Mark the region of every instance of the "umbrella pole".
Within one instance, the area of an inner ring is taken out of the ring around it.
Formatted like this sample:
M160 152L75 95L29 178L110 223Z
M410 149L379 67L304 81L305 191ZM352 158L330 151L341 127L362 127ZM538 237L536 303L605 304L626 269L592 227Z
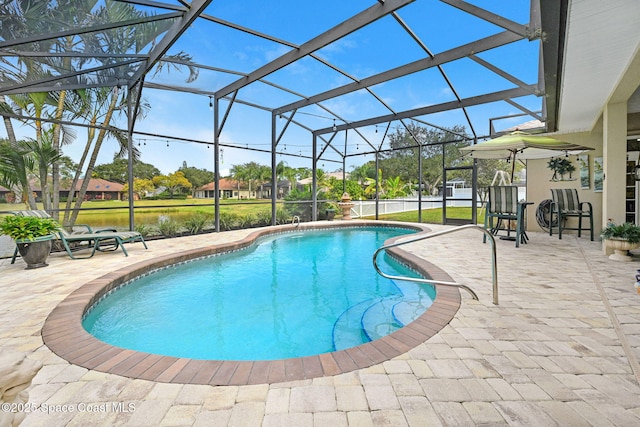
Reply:
M511 180L510 185L513 185L514 179L517 150L516 151L512 151L512 160L510 180ZM509 236L512 229L512 223L511 219L509 219L507 225L507 232L508 236Z

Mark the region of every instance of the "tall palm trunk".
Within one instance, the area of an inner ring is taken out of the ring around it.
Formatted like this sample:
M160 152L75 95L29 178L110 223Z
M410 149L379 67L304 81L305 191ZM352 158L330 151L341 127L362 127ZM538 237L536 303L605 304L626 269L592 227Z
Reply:
M51 203L50 190L48 187L46 172L45 170L45 174L40 176L41 195L43 206L45 210L51 212ZM36 140L39 146L43 144L43 132L42 121L38 119L41 119L43 110L42 105L35 105L36 127Z
M60 215L59 211L60 203L60 162L56 161L52 166L52 212L54 219L59 220ZM61 151L61 136L62 126L59 122L54 124L53 129L53 147L59 154ZM59 95L57 107L55 114L55 119L60 121L63 117L67 92L66 90L62 90ZM73 37L67 36L64 42L64 51L68 51L73 50ZM65 57L63 61L64 67L66 69L72 69L71 58Z
M85 174L81 188L75 202L74 208L70 217L69 226L73 226L76 220L90 181L96 162L102 144L107 135L107 131L105 128L110 122L117 105L119 95L119 91L118 87L114 87L108 109L103 121L103 125L98 133L98 134Z
M59 195L60 189L60 165L58 160L52 164L52 200L52 215L54 219L59 220L59 211L60 199ZM58 123L53 126L53 146L56 152L60 153L61 141L61 124ZM62 120L64 109L64 103L66 96L66 91L61 91L58 102L55 118L58 120Z
M97 118L94 116L90 122L90 126L88 129L87 143L86 144L79 162L70 187L69 193L65 207L63 223L65 227L69 227L73 224L71 221L73 199L78 197L75 193L80 178L87 158L91 149L92 142L95 136L95 128L91 126L96 125Z
M10 117L6 116L3 115L4 124L5 126L9 141L12 146L15 146L17 141L15 133ZM7 104L4 95L0 95L0 104Z

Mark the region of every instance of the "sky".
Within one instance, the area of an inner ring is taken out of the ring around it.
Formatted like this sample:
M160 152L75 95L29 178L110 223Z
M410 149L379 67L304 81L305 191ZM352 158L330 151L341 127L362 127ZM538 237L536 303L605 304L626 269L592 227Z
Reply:
M372 0L309 2L282 0L277 2L217 0L209 5L206 13L291 43L301 44L376 3ZM392 17L388 16L316 52L318 57L330 62L358 80L425 57L425 53ZM182 36L168 53L188 52L195 62L242 73L247 73L287 53L291 48L204 20L197 20ZM397 12L434 55L503 30L436 0L417 0ZM138 131L212 142L214 114L210 109L208 96L145 88L142 97L152 106L147 115L135 124ZM237 99L272 109L300 100L300 96L276 89L273 85L286 87L302 96L308 96L350 83L350 79L312 58L308 57L264 77L271 84L256 84L240 90ZM270 155L256 150L269 150L271 143L271 113L236 103L231 110L220 137L221 143L239 147L250 147L253 151L222 147L220 175L225 176L233 165L253 161L270 166ZM370 89L395 112L455 100L455 95L439 71L433 68L392 81L376 85ZM163 138L135 135L134 142L141 153L141 160L157 167L166 174L186 165L214 170L213 147ZM365 90L323 101L323 109L313 106L300 109L295 118L311 129L331 127L335 120L337 124L388 114L389 110ZM441 66L461 98L472 97L486 92L514 88L513 84L469 59L463 59ZM538 43L525 40L490 51L478 53L479 57L505 70L527 83L536 83L538 71ZM204 70L193 83L185 83L186 74L177 69L146 78L147 82L175 85L214 92L238 79L238 75ZM362 136L353 131L337 134L333 142L342 147L348 143L348 152L355 154L366 151L368 144L381 145L384 125L358 129ZM522 113L515 107L502 102L468 108L468 112L478 136L489 135L489 118ZM529 21L529 0L476 0L469 2L522 24ZM311 132L291 124L277 147L283 152L311 155ZM425 121L441 126L468 125L462 111L455 110L421 117ZM86 140L86 130L78 129L77 141L63 150L76 161ZM319 166L329 172L341 168L339 157L329 150ZM117 146L111 140L102 148L98 164L111 162ZM288 156L277 156L291 167L311 167L311 160ZM540 98L531 96L517 100L528 109L540 110ZM347 170L374 158L370 155L347 158ZM500 126L507 127L528 121L530 116L500 121ZM15 123L19 136L34 137L32 129ZM286 119L277 119L277 134L286 125ZM221 99L220 118L229 104ZM113 123L125 128L125 118L119 118ZM392 130L399 126L400 122L391 122ZM5 128L0 125L0 137L5 135ZM175 0L166 3L178 4Z

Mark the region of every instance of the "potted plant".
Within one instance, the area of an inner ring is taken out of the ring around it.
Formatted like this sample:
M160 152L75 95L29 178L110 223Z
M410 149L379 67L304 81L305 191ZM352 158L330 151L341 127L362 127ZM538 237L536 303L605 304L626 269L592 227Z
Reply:
M60 229L60 225L54 220L50 218L43 218L27 216L6 216L0 224L0 234L6 235L10 237L15 241L21 256L27 264L27 269L33 269L47 266L46 261L51 250L54 232Z
M631 259L627 253L630 250L640 247L640 226L631 223L617 224L610 219L606 226L601 233L601 237L607 247L612 249L614 253L608 257L613 260L624 261L630 261Z

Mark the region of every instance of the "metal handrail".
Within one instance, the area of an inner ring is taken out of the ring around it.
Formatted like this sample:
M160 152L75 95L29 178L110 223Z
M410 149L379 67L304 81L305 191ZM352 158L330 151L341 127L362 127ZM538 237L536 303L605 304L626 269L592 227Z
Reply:
M300 217L298 215L294 215L292 218L292 225L295 225L296 228L300 226Z
M421 283L434 284L456 287L464 289L472 295L473 299L478 300L478 296L471 288L466 285L455 282L450 282L428 279L423 279L407 277L389 275L381 271L378 265L377 260L379 253L387 249L451 233L467 229L476 229L481 231L488 237L491 244L492 264L493 298L493 304L498 305L498 288L496 248L495 239L492 233L483 227L471 224L461 226L404 240L386 245L384 245L376 250L373 256L373 265L378 274L386 278L394 280L403 280Z

